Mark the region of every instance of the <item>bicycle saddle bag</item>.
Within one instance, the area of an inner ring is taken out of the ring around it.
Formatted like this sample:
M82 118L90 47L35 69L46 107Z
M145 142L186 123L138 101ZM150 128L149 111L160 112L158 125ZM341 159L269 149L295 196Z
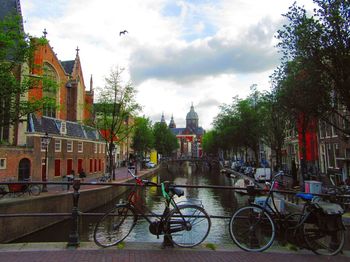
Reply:
M339 204L322 201L319 201L312 204L323 213L327 215L342 215L344 212L343 208L339 205Z

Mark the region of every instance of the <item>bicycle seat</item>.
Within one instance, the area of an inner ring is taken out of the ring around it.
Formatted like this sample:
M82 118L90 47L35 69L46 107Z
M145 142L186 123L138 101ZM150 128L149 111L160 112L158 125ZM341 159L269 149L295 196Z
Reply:
M312 200L314 196L315 195L308 193L304 193L300 192L295 195L295 196L304 200Z
M183 190L179 188L173 187L175 186L170 186L169 189L169 191L173 193L174 194L175 194L179 197L183 196L184 194L184 190Z
M184 190L183 190L179 188L177 188L168 181L164 181L163 184L164 184L164 188L165 192L169 193L169 192L178 196L179 197L180 197L184 195Z

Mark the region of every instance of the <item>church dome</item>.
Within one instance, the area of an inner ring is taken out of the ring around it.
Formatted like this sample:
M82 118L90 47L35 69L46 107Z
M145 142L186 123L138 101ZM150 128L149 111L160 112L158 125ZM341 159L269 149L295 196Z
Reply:
M194 110L193 104L192 106L191 104L190 112L187 113L186 120L198 120L199 118L198 119L198 115Z

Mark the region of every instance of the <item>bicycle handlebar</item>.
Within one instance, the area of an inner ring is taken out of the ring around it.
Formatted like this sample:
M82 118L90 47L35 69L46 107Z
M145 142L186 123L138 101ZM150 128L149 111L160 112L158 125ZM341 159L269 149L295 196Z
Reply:
M158 184L153 182L146 179L141 179L135 175L133 171L131 171L133 170L129 168L127 169L129 174L135 179L137 183L142 183L146 185L151 185L158 186Z

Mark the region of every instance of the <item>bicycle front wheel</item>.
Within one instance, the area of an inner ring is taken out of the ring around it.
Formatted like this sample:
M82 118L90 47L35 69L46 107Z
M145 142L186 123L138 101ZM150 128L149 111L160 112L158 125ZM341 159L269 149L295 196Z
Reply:
M171 210L165 222L165 232L169 237L170 240L176 245L180 247L184 247L188 248L196 246L203 242L207 236L210 230L211 225L211 221L209 216L205 210L202 207L194 205L183 205Z
M258 206L247 206L239 209L235 212L231 218L229 228L230 235L233 241L237 246L246 251L255 252L260 252L265 250L271 246L274 240L275 236L275 226L273 221L270 215L262 208Z
M345 239L345 234L344 227L341 225L338 229L332 230L325 230L324 228L320 228L317 223L309 223L305 222L303 228L304 238L310 250L316 254L321 255L329 255L329 256L338 254L342 249L344 245Z
M35 195L33 196L37 196L40 195L41 189L42 188L38 185L31 185L29 189L30 194Z
M134 226L136 222L136 216L134 210L127 205L117 205L104 215L98 222L95 227L94 232L94 242L99 246L104 247L108 247L116 245L125 239L129 234Z

